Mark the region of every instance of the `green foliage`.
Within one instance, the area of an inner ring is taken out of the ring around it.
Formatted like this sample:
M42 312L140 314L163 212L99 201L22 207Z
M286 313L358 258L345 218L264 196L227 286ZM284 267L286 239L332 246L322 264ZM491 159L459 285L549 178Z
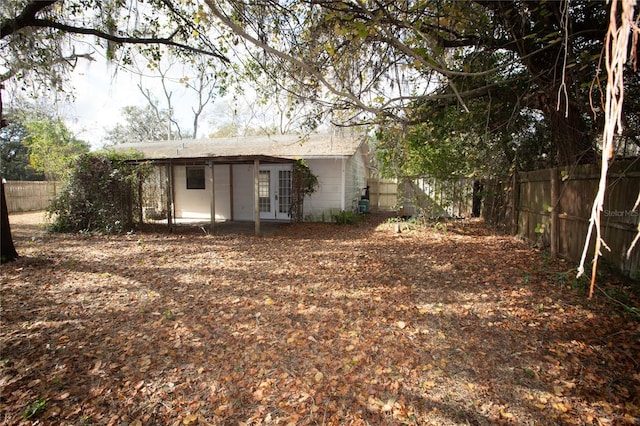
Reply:
M319 185L318 177L311 171L308 165L304 159L298 159L294 164L294 173L297 174L300 190L304 196L310 195L316 191Z
M338 224L343 225L350 225L354 224L359 223L363 220L363 215L356 213L352 211L347 211L343 210L332 214L332 221Z
M89 151L88 144L75 138L61 120L53 120L37 119L24 122L27 135L24 139L24 144L28 147L30 155L30 163L36 171L44 173L47 178L54 180L66 180L70 169L70 164L80 155Z
M584 293L588 292L590 283L590 281L584 274L579 278L576 277L576 272L572 270L570 271L572 279L570 281L570 288L574 290L578 290Z
M29 156L29 149L24 143L24 139L26 135L26 130L24 126L21 122L12 122L0 130L0 175L8 180L21 180L25 181L40 180L44 180L44 174L36 171L30 163Z
M378 130L377 137L376 155L382 164L382 169L392 176L407 176L426 175L443 180L459 178L471 174L473 167L462 139L453 132L448 136L441 138L435 130L434 124L425 124L412 126L404 131L390 129Z
M138 205L138 190L149 169L146 163L138 164L126 161L130 156L110 152L108 153L91 153L83 155L77 159L73 167L73 172L68 184L49 209L49 213L53 219L50 229L55 232L83 232L120 233L131 229L134 225L134 209L142 208Z
M38 399L30 403L22 414L23 419L31 419L42 413L47 406L47 402L45 398L38 398Z
M535 233L540 234L544 234L546 231L547 226L543 223L537 223L535 228L534 231Z
M311 171L304 159L299 159L294 163L292 185L292 200L290 208L290 214L293 222L300 222L303 218L303 204L304 198L314 193L317 189L319 185L318 177Z
M549 132L540 114L530 109L523 109L514 115L516 98L510 90L504 90L490 97L479 97L465 102L471 110L467 112L454 103L444 103L438 100L416 103L412 111L416 124L399 126L380 126L376 134L376 157L384 175L394 177L427 175L442 181L464 178L488 178L508 175L514 166L519 170L529 170L552 165L552 146Z
M4 117L8 124L0 130L0 151L2 155L2 161L0 165L3 174L7 179L20 180L64 179L67 175L69 170L69 163L76 157L82 153L88 152L88 146L85 142L77 140L58 116L53 105L45 101L29 101L19 96L12 102L14 106L7 111Z

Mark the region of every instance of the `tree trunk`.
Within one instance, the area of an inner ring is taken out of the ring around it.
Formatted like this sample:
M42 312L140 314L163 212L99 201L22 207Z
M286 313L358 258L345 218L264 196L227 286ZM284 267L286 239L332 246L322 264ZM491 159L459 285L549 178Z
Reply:
M567 70L562 59L567 55L570 61L574 52L565 51L562 43L551 43L540 41L541 37L555 36L556 32L567 33L569 38L575 35L572 31L571 22L565 23L561 19L567 11L562 10L564 2L480 1L496 13L496 19L500 19L513 41L514 51L519 55L538 89L528 98L529 106L542 112L551 130L557 156L557 160L560 165L570 165L592 163L596 160L596 152L592 144L592 135L584 115L588 110L589 101L579 88L585 77L574 69Z
M481 181L475 180L473 183L472 209L472 217L476 218L480 217L481 213L482 197L483 185Z
M595 162L596 154L587 126L578 108L570 103L568 110L561 106L559 110L556 102L548 102L541 108L550 126L557 155L559 165L563 165L590 164Z
M18 258L18 254L15 248L12 238L5 195L4 181L0 184L1 190L1 199L0 214L1 218L0 235L1 244L0 249L0 263L5 263L9 261L12 261Z
M6 200L5 196L4 179L0 176L1 197L0 210L1 221L0 228L0 263L3 263L17 259L18 255L14 245L11 233ZM2 91L4 89L4 85L0 82L0 128L6 127L8 124L5 120L3 114Z

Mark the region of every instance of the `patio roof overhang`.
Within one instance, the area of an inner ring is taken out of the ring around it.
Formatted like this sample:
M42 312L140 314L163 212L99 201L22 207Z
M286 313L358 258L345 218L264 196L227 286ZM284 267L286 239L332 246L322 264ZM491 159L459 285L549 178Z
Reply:
M279 164L293 163L297 160L291 158L287 158L264 155L245 155L223 156L214 156L166 158L144 158L127 160L135 163L150 162L154 164L163 165L169 164L174 165L196 165L201 164L205 165L213 163L214 164L253 164L257 159L260 163Z
M291 164L295 162L295 159L278 157L263 155L234 155L232 156L204 156L190 157L168 158L148 158L130 159L129 162L136 163L151 163L155 165L164 166L168 168L169 184L168 201L171 207L174 203L173 178L173 166L178 165L207 165L212 166L216 164L254 164L254 186L253 190L254 194L254 212L255 236L261 236L258 192L258 184L259 167L261 163L274 164ZM211 208L210 231L213 233L215 225L215 185L213 185L213 172L211 175ZM167 224L170 231L173 229L174 222L174 218L169 207L169 211Z

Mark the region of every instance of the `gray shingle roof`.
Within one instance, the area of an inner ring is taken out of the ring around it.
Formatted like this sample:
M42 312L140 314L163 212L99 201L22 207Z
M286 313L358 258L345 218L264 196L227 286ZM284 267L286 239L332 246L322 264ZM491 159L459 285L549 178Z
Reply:
M132 150L142 153L145 159L172 159L232 157L264 156L290 159L305 158L339 157L353 155L364 140L362 136L340 136L325 134L314 134L304 137L297 135L282 135L218 138L190 140L149 142L114 145L114 150L126 152Z

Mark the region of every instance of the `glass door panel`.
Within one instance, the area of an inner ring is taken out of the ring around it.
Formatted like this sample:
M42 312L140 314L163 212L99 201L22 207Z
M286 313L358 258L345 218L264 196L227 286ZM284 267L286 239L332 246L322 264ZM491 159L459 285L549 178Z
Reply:
M271 210L271 175L270 170L260 170L259 175L258 185L259 205L259 213L269 213Z
M292 170L279 170L278 177L278 210L279 216L284 215L289 216L291 203L292 199Z

